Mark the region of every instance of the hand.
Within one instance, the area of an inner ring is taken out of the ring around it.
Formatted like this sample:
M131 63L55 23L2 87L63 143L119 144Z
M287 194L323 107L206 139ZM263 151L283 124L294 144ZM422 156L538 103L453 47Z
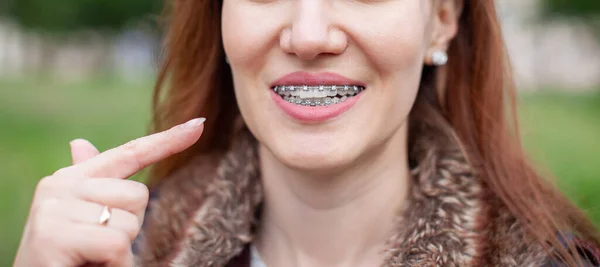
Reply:
M149 197L148 189L144 184L126 179L147 166L187 148L196 142L202 133L204 119L195 119L166 131L138 139L100 154L91 143L84 140L76 140L71 143L73 165L59 170L52 175L44 178L38 183L19 249L14 263L14 267L36 267L40 266L61 267L74 267L91 264L102 264L106 266L133 266L133 258L130 248L140 229ZM106 225L101 225L98 220L105 205L111 208L112 216Z

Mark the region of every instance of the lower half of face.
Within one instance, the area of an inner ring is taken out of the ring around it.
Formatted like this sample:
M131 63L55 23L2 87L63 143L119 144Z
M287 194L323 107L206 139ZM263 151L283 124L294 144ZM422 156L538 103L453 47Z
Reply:
M379 151L394 139L405 139L405 127L418 90L426 41L427 8L421 0L398 1L267 1L240 0L236 1L225 1L223 9L223 41L232 71L238 105L247 125L268 153L284 165L292 169L326 171L354 166L371 153ZM332 18L318 19L330 12ZM405 146L396 148L405 152ZM340 41L344 47L339 49Z

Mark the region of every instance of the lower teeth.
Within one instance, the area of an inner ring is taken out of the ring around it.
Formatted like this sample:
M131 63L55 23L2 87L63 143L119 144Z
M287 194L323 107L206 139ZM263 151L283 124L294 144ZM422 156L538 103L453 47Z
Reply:
M287 102L299 105L308 106L326 106L340 103L345 101L350 98L348 96L338 97L323 98L317 99L302 99L298 97L294 97L287 96L283 97Z

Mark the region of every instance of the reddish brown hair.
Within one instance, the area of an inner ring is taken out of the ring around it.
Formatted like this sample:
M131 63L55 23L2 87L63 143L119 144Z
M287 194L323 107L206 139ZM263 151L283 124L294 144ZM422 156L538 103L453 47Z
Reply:
M449 65L442 69L444 75L437 75L435 68L425 68L417 104L422 104L446 121L452 131L456 134L474 167L479 172L490 192L499 200L496 204L506 206L521 223L525 224L541 244L558 248L559 256L575 267L576 260L560 243L558 234L568 231L600 246L598 233L585 215L534 170L524 154L519 136L515 104L515 89L498 19L493 1L465 1L459 30L449 49ZM234 96L231 73L225 62L220 33L221 0L194 0L190 1L168 1L169 22L165 45L166 49L165 58L155 90L154 103L153 131L158 132L193 118L201 116L208 118L203 136L198 143L186 151L156 164L152 169L150 183L154 184L181 166L193 156L200 154L211 154L217 156L227 150L232 137L233 123L239 112ZM424 119L413 111L410 120ZM436 83L436 77L446 79ZM567 248L574 253L573 245Z

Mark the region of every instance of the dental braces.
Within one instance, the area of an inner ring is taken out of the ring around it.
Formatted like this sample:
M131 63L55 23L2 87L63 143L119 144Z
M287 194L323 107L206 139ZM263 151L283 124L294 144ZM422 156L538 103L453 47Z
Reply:
M301 90L306 91L334 91L332 92L339 91L352 91L357 92L364 89L364 86L352 85L319 85L315 86L303 85L284 85L280 86L276 86L272 89L276 92L283 92L290 91L292 92Z

